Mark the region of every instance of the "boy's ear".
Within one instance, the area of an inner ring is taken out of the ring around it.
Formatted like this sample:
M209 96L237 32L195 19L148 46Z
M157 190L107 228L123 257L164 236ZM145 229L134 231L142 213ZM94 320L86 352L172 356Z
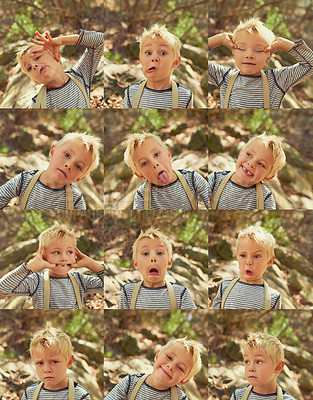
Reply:
M185 380L183 380L179 382L180 385L185 384L191 380L189 379Z
M274 176L263 178L262 181L264 182L268 181L274 178L276 175L272 175Z
M171 160L171 152L169 148L167 146L168 156Z
M136 259L132 259L132 263L135 269L138 269L138 265L136 261L134 260Z
M168 262L168 269L171 268L173 260L173 258L171 258Z
M181 61L181 56L180 56L173 62L172 67L173 68L174 68L178 67Z
M269 266L273 264L275 257L275 255L273 255L267 262L267 266Z
M154 362L155 361L158 359L160 350L158 350L154 358Z
M139 174L135 172L134 171L134 175L141 179L145 179L145 177L141 174Z
M52 145L50 150L49 153L49 158L51 158L53 156L55 148L55 145Z
M74 359L74 355L72 355L69 360L67 364L67 368L70 368L72 366Z
M279 374L283 369L284 367L284 363L285 365L284 361L280 361L277 365L275 369L275 373Z

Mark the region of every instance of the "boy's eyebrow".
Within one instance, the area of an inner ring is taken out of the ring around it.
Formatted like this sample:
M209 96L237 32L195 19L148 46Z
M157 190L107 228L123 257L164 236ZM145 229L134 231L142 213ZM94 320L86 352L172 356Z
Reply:
M166 47L170 47L171 46L167 43L165 42L159 45L161 48L162 46ZM150 41L149 43L145 44L142 46L143 48L151 46L151 45Z

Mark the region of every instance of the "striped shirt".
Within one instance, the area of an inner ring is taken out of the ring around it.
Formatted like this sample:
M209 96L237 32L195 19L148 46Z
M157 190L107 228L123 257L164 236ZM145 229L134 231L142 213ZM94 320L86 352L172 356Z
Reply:
M8 273L0 279L0 295L27 296L31 296L34 309L43 309L44 291L44 274L31 271L27 268L25 262L18 267ZM54 277L50 276L50 298L49 309L78 309L77 302L73 286L69 277ZM88 293L103 292L104 283L104 270L97 272L95 276L73 272L72 274L77 283L81 299L83 304L83 299L84 293Z
M161 209L165 210L174 209L172 210L179 209L188 210L192 209L189 199L178 177L174 182L164 186L158 186L151 183L151 209ZM199 196L208 209L208 184L205 178L204 178L198 173L194 171L179 170L185 179L194 196L198 206L198 198ZM144 209L144 195L146 183L145 181L139 188L136 193L133 206L133 209Z
M66 209L66 188L57 189L51 188L41 183L39 178L35 184L29 196L25 209L30 210L57 209ZM17 197L21 200L29 183L38 170L29 171L23 172L13 178L0 187L0 209L3 209L9 202L13 198ZM74 209L86 209L86 205L83 197L80 191L72 184L71 185L73 195Z
M90 100L90 96L92 79L95 73L101 57L103 53L104 43L104 33L100 32L92 32L80 30L77 44L86 48L82 56L72 69L67 72L79 80L83 85ZM76 85L72 79L68 79L68 81L63 85L57 88L47 88L46 97L46 108L87 108L87 106L85 98L79 87ZM37 95L32 99L31 109L35 107Z
M171 309L171 305L168 292L166 285L160 287L152 288L141 285L137 298L136 303L135 309ZM187 288L177 284L170 283L173 287L175 295L177 302L177 309L195 309L197 308ZM119 309L130 309L132 295L135 287L138 282L133 282L123 285L122 291L120 297Z
M224 309L264 309L265 303L265 290L263 284L251 284L238 281L234 286L228 295L228 296L224 305ZM222 298L227 288L232 280L224 280L219 287L217 294L213 300L212 309L221 309L221 304ZM273 288L269 287L271 298L271 309L281 309L281 294Z
M159 90L151 89L145 86L143 90L141 98L137 108L143 108L172 109L172 88L167 89L163 90ZM178 91L178 108L193 108L193 95L191 90L182 85L177 83ZM132 108L133 106L138 89L142 81L141 82L130 85L125 91L123 102L123 108L125 109Z
M38 400L68 400L68 388L61 389L57 390L52 390L46 389L42 387L39 393ZM81 386L74 381L75 396L75 400L90 400L89 393ZM26 388L25 392L23 393L22 400L32 400L34 394L36 390L39 383L36 383Z
M243 187L233 182L229 179L221 194L217 205L217 209L222 210L252 210L257 209L257 190L256 185L249 187ZM222 171L220 172L215 172L209 175L208 179L209 195L211 206L219 186L224 178L230 171ZM266 185L262 183L264 203L264 209L269 210L276 209L276 204L272 193Z
M137 374L129 375L122 379L112 390L104 399L107 400L129 400L131 394L138 380L145 374ZM145 382L144 382L140 388L136 396L136 400L171 400L171 389L161 390L156 389L150 386ZM189 400L185 394L180 387L177 387L178 397L179 400Z
M270 107L275 109L279 108L285 95L290 88L309 77L313 74L313 52L302 40L297 41L292 49L287 52L299 62L297 64L287 67L264 71L267 77L269 85L270 103ZM243 75L239 74L234 83L230 97L228 107L231 108L264 108L264 100L263 87L261 75L257 76ZM209 82L219 87L220 91L221 104L221 108L225 108L225 101L226 91L231 77L236 70L232 68L220 66L210 61L208 66Z
M253 388L248 396L248 400L277 400L277 393L267 394L259 394L253 391ZM233 393L231 397L231 400L241 400L244 394L244 393L248 386L247 386L236 389ZM283 395L283 400L296 400L295 398L283 390L282 389Z

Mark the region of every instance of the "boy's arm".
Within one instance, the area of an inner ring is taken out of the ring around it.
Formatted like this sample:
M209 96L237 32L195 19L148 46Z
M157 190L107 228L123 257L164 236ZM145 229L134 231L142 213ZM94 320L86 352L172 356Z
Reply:
M213 194L214 185L215 181L215 175L216 174L212 173L208 176L208 198L210 202L210 208L212 208Z
M4 185L3 184L0 188L0 209L3 209L10 201L12 199L19 196L20 194L22 183L23 176L22 173L7 181Z
M208 205L209 188L207 180L200 175L200 174L196 172L194 173L195 183L195 190L197 194L201 199L205 205L205 206L208 210L209 206Z
M144 197L145 185L141 185L137 191L136 192L133 205L133 209L144 209Z
M119 309L130 309L129 303L127 297L126 291L125 290L125 286L123 286L121 292L119 304Z
M185 288L185 289L182 296L181 303L181 309L197 309L197 308L187 288Z
M53 39L47 31L43 35L37 31L35 33L39 39L30 39L32 43L43 47L39 48L41 49L36 49L31 52L34 53L39 53L45 50L50 50L53 54L56 60L59 61L60 57L60 53L59 50L62 45L76 45L79 37L78 33L74 35L60 36Z
M129 97L129 88L130 87L126 88L124 92L124 96L122 105L123 109L127 109L132 108Z
M236 47L232 40L232 33L223 32L215 35L208 38L208 47L211 49L213 49L222 45L226 46L227 47L231 50L235 49Z
M276 210L276 203L273 195L272 192L269 192L269 193L264 200L264 209L267 210Z
M106 397L103 398L106 400L126 400L128 395L128 391L130 383L130 377L129 375L125 377L111 390Z
M221 309L222 293L222 284L221 284L218 289L218 291L214 299L213 298L212 307L210 308L215 309Z
M278 296L274 305L273 309L281 309L281 294L278 295L280 296Z
M25 262L19 266L5 275L0 279L0 294L3 295L17 295L15 296L24 295L26 296L31 295L35 292L39 282L38 276L31 271L31 270L27 268Z

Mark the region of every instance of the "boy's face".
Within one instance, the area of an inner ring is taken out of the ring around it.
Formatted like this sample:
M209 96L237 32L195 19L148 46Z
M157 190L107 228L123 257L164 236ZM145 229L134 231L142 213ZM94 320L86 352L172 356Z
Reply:
M69 140L61 145L60 147L55 148L55 145L52 146L49 154L50 160L48 168L44 173L44 179L49 181L48 186L50 182L55 187L63 187L68 184L80 181L83 175L89 167L91 163L91 155L87 150L82 142L75 140Z
M135 173L136 176L142 179L146 179L157 186L164 186L175 181L176 179L176 175L172 169L171 158L171 154L169 149L164 147L153 138L149 138L143 142L140 147L135 148L133 159L139 173Z
M140 56L140 61L142 66L142 70L144 75L147 80L147 87L158 90L167 89L172 86L171 85L170 77L173 69L179 65L181 57L179 57L175 60L173 51L169 43L160 37L152 38L148 37L143 41Z
M49 269L50 276L59 277L66 277L68 272L71 268L71 264L76 263L75 252L75 240L70 237L61 237L51 242L45 249L44 258L47 262L51 264L55 264L55 267Z
M41 349L40 347L34 347L32 350L32 360L35 366L38 377L43 384L45 389L54 390L59 390L63 388L67 387L68 382L66 376L67 368L70 368L73 362L73 357L72 355L68 361L59 351L55 351L48 348Z
M264 247L263 247L254 240L239 239L237 249L236 258L239 264L240 274L240 281L245 283L256 284L263 284L263 275L267 267L273 264L275 256L269 257Z
M192 356L185 348L182 344L178 343L174 343L164 350L158 351L155 357L155 361L153 369L153 378L156 379L159 385L158 389L165 390L178 384L183 384L187 382L185 378L191 369L193 360L192 361Z
M266 62L268 62L270 58L270 54L269 51L264 52L268 45L265 39L257 32L250 33L246 31L240 31L236 34L235 41L236 49L233 50L233 54L236 65L239 70L241 74L245 75L254 76L259 76Z
M162 241L158 238L150 239L152 238L142 238L138 243L136 254L136 258L132 260L134 266L141 274L143 278L143 285L147 287L162 287L165 283L164 279L166 274L167 269L171 267L172 263L172 259L169 259L169 256L166 247Z
M272 359L264 350L256 348L252 348L244 351L245 375L249 383L253 386L253 390L258 393L263 394L267 394L275 392L276 388L276 380L277 376L284 366L283 362L278 363L278 365L275 365Z
M236 171L231 179L233 182L245 187L250 187L262 181L267 181L273 178L273 176L268 176L272 168L274 160L273 159L273 153L271 148L266 148L264 144L259 140L255 140L245 148L241 150L236 163Z
M32 53L33 50L41 49L41 46L33 46L28 50L27 50L22 59L22 64L24 72L37 84L44 84L48 87L58 87L57 79L59 73L63 71L62 66L59 61L55 59L51 52L47 50L39 53Z

